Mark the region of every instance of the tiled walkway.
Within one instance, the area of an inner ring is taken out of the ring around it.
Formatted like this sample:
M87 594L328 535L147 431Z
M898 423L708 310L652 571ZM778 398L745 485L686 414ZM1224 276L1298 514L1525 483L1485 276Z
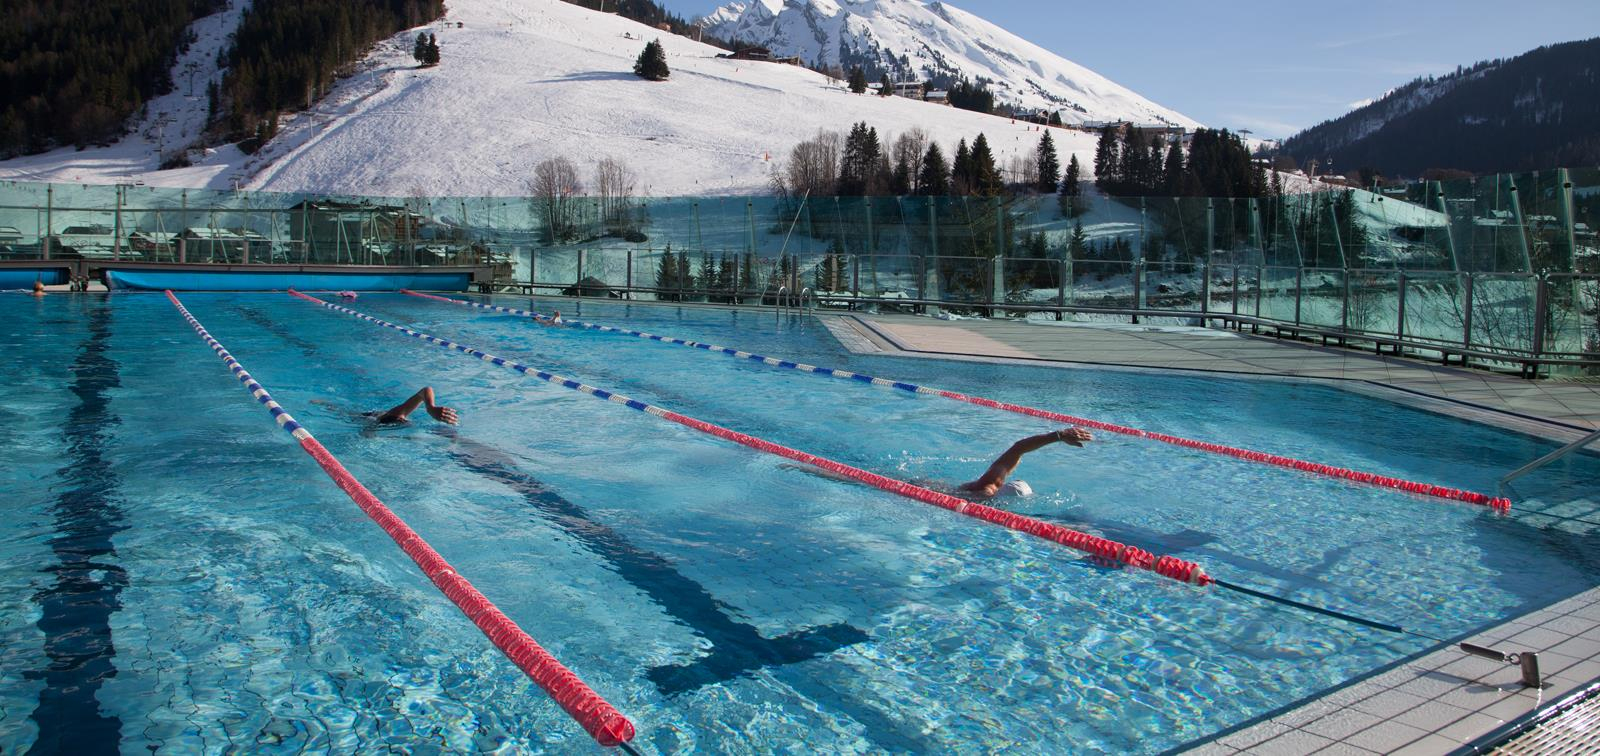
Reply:
M939 321L912 316L873 315L824 318L830 330L851 351L958 359L1042 361L1052 363L1168 370L1200 370L1276 379L1332 380L1338 385L1560 440L1574 439L1600 426L1600 383L1532 381L1480 371L1210 329L983 321ZM1546 683L1543 689L1523 689L1516 667L1466 655L1455 644L1342 688L1308 704L1231 732L1190 752L1205 754L1294 754L1448 754L1600 678L1600 592L1598 588L1468 639L1475 643L1511 652L1538 651ZM1593 511L1567 524L1600 528Z
M994 357L1144 368L1194 370L1256 375L1365 381L1395 389L1553 422L1573 430L1600 428L1600 384L1551 380L1532 381L1475 369L1446 367L1421 361L1213 329L1043 322L967 320L947 322L905 315L873 315L845 320L884 349L931 356Z

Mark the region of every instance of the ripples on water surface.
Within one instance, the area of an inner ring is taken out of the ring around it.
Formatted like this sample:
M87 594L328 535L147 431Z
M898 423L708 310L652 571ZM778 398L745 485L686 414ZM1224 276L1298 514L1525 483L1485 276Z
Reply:
M975 751L1029 744L1049 750L1147 752L1176 747L1426 649L1428 643L1138 573L1100 568L1059 547L868 489L801 473L767 456L391 333L281 295L188 295L190 311L357 475L522 626L637 722L643 748L662 751ZM479 635L239 387L162 296L0 298L5 518L0 523L0 751L84 743L127 751L440 749L568 752L589 749L587 737ZM1600 461L1576 456L1529 479L1515 516L1332 481L1134 439L1106 435L1083 451L1055 445L1026 458L1018 472L1039 494L1008 507L1197 562L1222 578L1447 638L1557 600L1598 583L1595 501ZM814 322L775 326L770 315L584 303L582 317L1335 464L1479 490L1552 444L1315 385L850 356ZM956 481L974 477L1014 439L1051 428L1028 417L802 374L617 335L537 327L527 320L389 295L367 295L356 309L762 437L899 478ZM454 434L423 420L406 429L366 434L350 414L388 406L427 383L465 418ZM68 652L96 631L111 639L98 667ZM104 728L73 727L67 718L87 704ZM81 682L90 697L59 694L64 680ZM85 380L85 365L115 380Z

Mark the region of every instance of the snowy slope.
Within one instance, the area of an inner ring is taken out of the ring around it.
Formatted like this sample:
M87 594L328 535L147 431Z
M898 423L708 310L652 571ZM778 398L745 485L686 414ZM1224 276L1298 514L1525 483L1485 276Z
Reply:
M800 57L806 61L849 68L858 65L889 70L896 79L922 81L938 75L989 81L999 101L1060 112L1067 123L1125 120L1197 127L1196 121L1150 101L1100 75L948 3L913 0L744 0L724 6L700 20L707 30L725 38L755 42L771 48L775 54Z
M445 22L432 25L444 54L440 67L417 70L409 55L416 30L405 31L378 45L351 76L313 110L292 116L265 150L247 158L231 148L221 149L186 170L156 172L150 159L151 144L59 152L0 163L0 178L94 182L142 181L155 185L394 195L524 195L535 165L547 158L564 155L576 163L586 184L598 159L609 156L624 160L639 176L638 192L659 195L761 193L792 147L823 129L846 132L854 121L866 121L888 137L913 127L923 128L949 152L957 140L986 132L1003 167L1012 155L1034 150L1041 134L1033 126L908 99L853 95L825 77L795 66L718 59L719 50L624 19L553 0L452 0ZM664 43L673 73L667 82L648 83L631 75L632 64L647 39ZM1091 164L1095 137L1089 133L1052 129L1064 165L1072 151L1086 167Z

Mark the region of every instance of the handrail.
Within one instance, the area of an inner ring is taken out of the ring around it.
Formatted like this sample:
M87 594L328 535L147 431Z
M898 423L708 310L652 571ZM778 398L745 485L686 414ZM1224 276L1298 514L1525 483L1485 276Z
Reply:
M1501 478L1499 484L1503 490L1511 482L1551 463L1555 462L1576 452L1600 439L1600 428L1573 442L1531 462Z
M798 297L797 306L798 311L803 315L806 311L805 306L808 295L811 301L811 313L816 312L817 300L816 294L810 286L802 288Z
M781 322L782 313L787 306L788 287L786 285L779 287L775 300L775 322Z

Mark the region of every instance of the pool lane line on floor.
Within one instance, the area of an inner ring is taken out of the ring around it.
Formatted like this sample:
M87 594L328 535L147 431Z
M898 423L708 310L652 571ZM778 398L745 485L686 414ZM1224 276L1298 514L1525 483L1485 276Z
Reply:
M932 395L985 407L1152 440L1251 461L1433 497L1487 506L1503 514L1511 507L1510 499L1456 488L1412 481L1277 455L1159 433L895 380L775 358L726 347L564 318L560 325L627 335L757 362L770 366L843 379L925 395ZM402 293L416 297L547 321L548 316L524 310L438 296L402 289Z
M279 426L292 435L334 482L414 561L428 579L486 635L489 640L603 746L620 747L633 754L628 742L636 736L633 724L540 645L453 568L438 552L354 477L312 434L292 417L199 322L169 289L165 295L205 343L220 357L241 384L267 409Z
M462 353L535 378L658 417L665 420L763 452L799 462L904 497L1054 542L1103 559L1147 570L1178 581L1203 586L1213 581L1198 564L1167 555L1158 557L1143 549L956 497L784 446L659 407L490 354L475 348L446 340L385 321L363 313L291 290L290 295L384 328L391 329L445 349Z

